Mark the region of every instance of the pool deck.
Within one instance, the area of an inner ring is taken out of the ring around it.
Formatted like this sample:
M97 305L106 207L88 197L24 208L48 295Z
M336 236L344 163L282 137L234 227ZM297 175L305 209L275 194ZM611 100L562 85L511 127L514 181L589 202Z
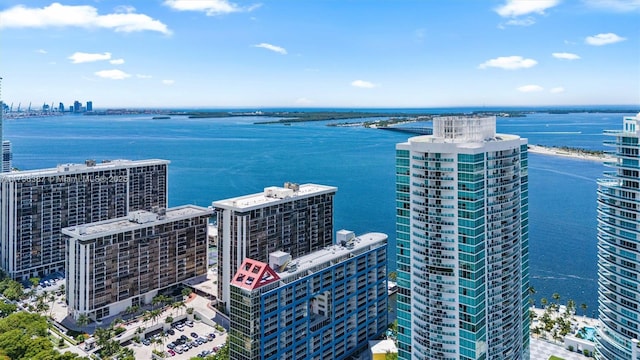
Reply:
M559 341L547 340L540 338L532 333L531 335L530 360L548 360L551 355L554 355L562 358L566 360L586 360L590 358L576 352L569 351L564 343ZM591 318L584 316L574 315L571 317L572 323L572 331L569 335L575 335L579 329L586 327L594 329L600 325L597 319ZM530 310L535 312L538 319L542 317L546 309L532 307ZM531 324L532 329L539 324L539 320L534 320ZM563 312L552 312L551 317L559 316Z

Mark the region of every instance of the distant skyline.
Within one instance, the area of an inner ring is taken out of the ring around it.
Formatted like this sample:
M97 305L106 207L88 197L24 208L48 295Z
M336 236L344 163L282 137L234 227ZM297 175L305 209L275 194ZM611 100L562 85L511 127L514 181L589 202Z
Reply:
M93 101L95 108L120 107L176 108L181 107L398 107L640 105L640 0L461 0L447 1L369 0L273 1L173 0L115 2L96 0L75 1L0 0L0 71L3 101L39 109L43 103L52 104Z

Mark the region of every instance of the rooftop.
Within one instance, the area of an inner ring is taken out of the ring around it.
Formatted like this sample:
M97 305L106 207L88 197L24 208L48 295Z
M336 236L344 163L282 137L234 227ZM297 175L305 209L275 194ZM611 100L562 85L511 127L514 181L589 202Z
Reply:
M136 160L118 159L116 160L104 160L99 163L93 160L88 160L83 164L61 164L54 168L41 169L21 171L16 171L9 173L2 173L0 176L6 178L13 180L34 179L50 176L57 176L95 172L120 168L125 168L149 165L170 164L170 160L154 159Z
M186 205L167 209L161 209L157 213L141 210L130 212L128 216L91 223L62 229L63 234L82 240L89 240L112 234L124 232L189 218L197 216L211 215L213 210L193 205Z
M284 187L266 187L263 192L226 199L212 202L215 208L228 209L238 211L245 211L285 202L289 202L296 199L331 193L336 193L337 187L313 184L303 184L301 185L286 183Z
M307 272L312 273L325 268L332 262L338 262L350 258L352 254L359 254L371 248L377 247L387 243L388 236L383 233L375 233L367 233L353 238L344 246L340 244L334 244L325 248L292 260L290 264L282 271L276 273L285 281L291 277L295 277L301 273Z
M387 243L387 234L373 232L351 238L345 245L335 244L293 260L288 260L281 266L269 266L268 264L250 259L246 259L241 266L232 279L231 284L250 290L255 289L259 287L278 280L282 280L286 283L299 278L301 275L305 276L326 268L331 265L345 260L355 255L358 255L370 249L376 248ZM270 254L280 256L288 254L281 251L277 251ZM251 275L252 272L258 275Z

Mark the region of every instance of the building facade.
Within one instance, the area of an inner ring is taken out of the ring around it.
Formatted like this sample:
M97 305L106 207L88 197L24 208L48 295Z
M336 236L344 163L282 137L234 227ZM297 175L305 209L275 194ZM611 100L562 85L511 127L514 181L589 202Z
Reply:
M398 351L400 359L458 360L479 359L529 359L528 203L527 142L517 135L496 134L495 117L443 117L433 119L433 135L414 137L396 146L396 185L398 288Z
M285 252L279 251L271 254L269 264L246 258L231 282L231 303L229 341L231 360L268 359L344 359L367 348L369 341L379 338L386 330L388 325L387 265L387 235L379 233L369 233L355 238L352 232L343 232L344 240L336 244L295 259Z
M0 268L16 280L27 280L32 277L41 277L51 273L64 271L65 259L65 243L61 232L62 228L125 216L132 210L149 210L167 207L168 160L142 160L138 161L116 160L97 164L93 161L88 161L84 164L69 164L50 169L6 173L0 174L0 218L2 231L0 235Z
M323 185L309 184L301 185L286 183L284 187L266 187L265 192L212 202L216 212L218 231L218 288L219 300L229 311L229 285L231 279L245 258L266 262L270 253L279 250L287 252L295 258L323 248L333 243L333 218L334 198L337 188Z
M640 275L640 226L638 222L640 214L640 113L634 117L623 117L623 130L605 131L605 135L613 137L604 144L613 148L610 152L615 158L604 165L614 170L604 173L604 178L598 181L597 203L598 271L598 308L601 325L597 330L596 343L596 358L611 360L640 360L640 351L637 339L640 339L640 289L638 279Z
M2 143L2 165L1 172L6 173L11 171L12 169L12 159L11 142L7 140L3 140Z
M213 210L190 205L160 210L155 213L142 210L130 212L128 216L61 229L67 240L67 259L66 274L68 313L77 319L80 314L88 315L91 319L98 320L125 311L127 307L148 304L159 291L176 286L187 280L207 274L207 224Z

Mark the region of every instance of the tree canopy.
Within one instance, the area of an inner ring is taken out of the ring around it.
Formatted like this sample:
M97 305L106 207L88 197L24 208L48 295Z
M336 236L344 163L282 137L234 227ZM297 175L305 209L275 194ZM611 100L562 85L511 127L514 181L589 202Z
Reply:
M47 336L47 323L45 318L37 314L25 312L14 312L0 320L0 359L22 359L43 360L47 359L60 360L65 360L82 359L75 354L68 352L62 354L55 350L53 344Z

